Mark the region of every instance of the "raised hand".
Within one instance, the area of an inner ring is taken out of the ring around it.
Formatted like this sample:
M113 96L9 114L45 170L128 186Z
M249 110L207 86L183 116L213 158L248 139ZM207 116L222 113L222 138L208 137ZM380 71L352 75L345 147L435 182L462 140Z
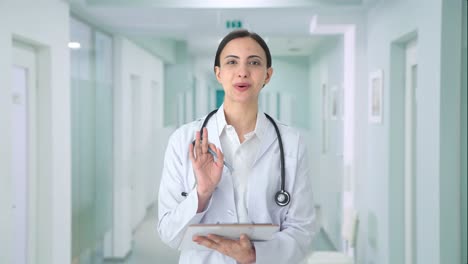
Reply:
M203 128L203 139L201 140L199 131L196 132L195 144L189 144L189 155L197 181L197 192L199 201L198 208L198 212L203 211L205 207L221 178L223 167L224 156L220 149L213 144L208 144L208 132L207 128ZM216 154L218 158L215 160L212 154L208 153L208 148L211 148Z

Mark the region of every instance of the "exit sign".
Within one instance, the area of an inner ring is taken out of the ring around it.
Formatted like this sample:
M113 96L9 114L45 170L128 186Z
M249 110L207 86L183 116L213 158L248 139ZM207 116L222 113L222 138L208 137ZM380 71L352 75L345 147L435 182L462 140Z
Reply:
M242 28L242 21L238 20L227 20L226 23L226 28L229 29L238 29Z

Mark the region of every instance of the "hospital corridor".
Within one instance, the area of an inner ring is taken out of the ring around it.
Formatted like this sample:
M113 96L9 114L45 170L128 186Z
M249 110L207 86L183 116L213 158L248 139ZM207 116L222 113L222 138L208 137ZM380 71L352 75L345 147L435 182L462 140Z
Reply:
M248 191L259 196L268 191L267 201L257 200L249 214L276 212L290 221L300 219L292 212L313 212L310 228L302 230L313 235L310 243L299 250L292 244L281 244L271 252L290 260L291 248L301 253L301 263L291 260L286 264L468 264L467 223L467 0L68 0L0 0L0 264L173 264L184 263L177 238L160 235L167 226L158 221L168 204L166 197L181 202L174 207L186 208L199 181L191 175L192 188L180 190L161 182L165 170L184 171L185 167L177 157L189 154L189 146L203 148L192 139L173 143L187 146L187 153L177 153L167 142L180 140L173 133L187 123L204 119L213 109L223 108L230 94L221 81L220 66L213 63L225 36L234 31L243 29L259 34L269 48L272 71L267 82L259 84L258 109L272 117L272 125L298 130L302 144L294 157L290 137L281 142L277 127L269 126L264 135L275 135L275 144L269 151L280 154L258 174L270 174L269 178L248 179ZM220 186L227 175L241 175L235 169L247 171L247 165L229 164L231 153L226 149L222 178L211 199L224 199L229 194ZM296 187L311 196L290 195L292 183L287 173L304 175L307 185ZM242 209L234 212L218 200L210 200L208 208L220 205L224 219L242 219ZM294 162L308 165L305 171L290 165ZM183 178L173 178L170 183L183 185ZM228 263L236 263L235 259L222 255ZM245 76L255 71L245 66ZM236 54L224 57L241 61ZM218 113L210 120L220 123ZM259 166L253 159L252 171ZM242 83L241 91L251 87ZM250 162L254 155L242 157Z

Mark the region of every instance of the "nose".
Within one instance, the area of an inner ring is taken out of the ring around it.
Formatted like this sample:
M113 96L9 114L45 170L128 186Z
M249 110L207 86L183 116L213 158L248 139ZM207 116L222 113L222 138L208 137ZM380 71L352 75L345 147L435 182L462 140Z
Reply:
M246 65L240 64L242 65L239 65L238 73L238 77L242 78L246 78L248 75L248 70Z

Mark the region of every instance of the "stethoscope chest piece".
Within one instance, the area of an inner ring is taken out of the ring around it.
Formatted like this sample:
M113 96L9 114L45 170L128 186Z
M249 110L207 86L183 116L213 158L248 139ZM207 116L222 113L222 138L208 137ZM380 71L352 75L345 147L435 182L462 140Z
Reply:
M283 190L281 190L276 193L275 198L276 203L280 206L285 206L289 204L290 200L290 195L287 191Z

